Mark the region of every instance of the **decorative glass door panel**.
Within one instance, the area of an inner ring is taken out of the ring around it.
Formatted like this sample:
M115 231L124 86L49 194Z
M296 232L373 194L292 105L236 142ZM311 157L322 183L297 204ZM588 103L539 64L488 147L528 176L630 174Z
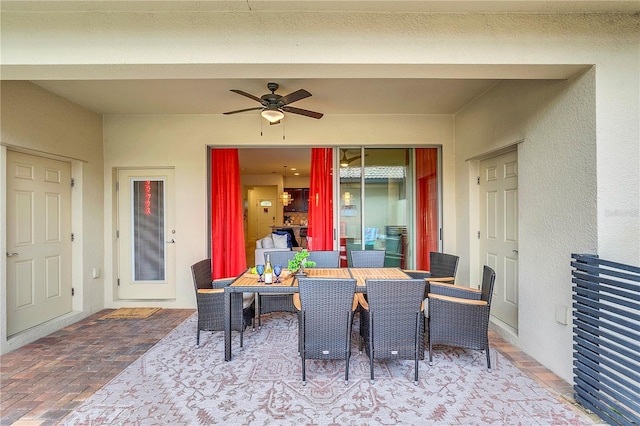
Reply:
M133 179L132 184L132 211L133 219L132 223L134 276L132 281L165 281L166 273L164 213L164 180L153 180L149 179L141 180Z

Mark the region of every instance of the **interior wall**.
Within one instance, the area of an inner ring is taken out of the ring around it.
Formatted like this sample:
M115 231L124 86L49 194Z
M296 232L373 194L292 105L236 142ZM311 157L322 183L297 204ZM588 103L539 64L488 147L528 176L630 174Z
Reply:
M572 377L572 325L556 322L556 309L570 309L572 293L570 253L596 253L598 248L597 169L595 74L597 70L593 69L583 75L567 81L504 81L456 115L456 195L458 208L477 212L478 200L468 194L478 193L475 185L464 184L475 181L475 176L469 177L468 161L521 141L518 145L519 277L519 332L514 336L505 329L495 328L504 336L569 382ZM457 277L463 281L470 279L483 264L474 262L470 255L478 241L474 236L478 229L477 218L460 216L458 223L457 251L461 258Z
M72 249L72 278L75 291L71 313L8 338L6 332L6 258L2 256L0 262L0 335L0 346L2 354L13 350L102 309L104 305L104 274L97 278L92 278L92 268L102 269L104 256L103 235L104 210L103 195L102 119L100 115L85 109L28 82L2 81L0 90L1 120L2 167L0 171L2 178L2 201L6 203L6 149L18 149L35 155L50 156L72 163L72 176L76 182L72 195L72 229L75 237ZM6 252L6 204L0 211L0 227L3 231L1 251Z
M241 115L231 116L209 115L159 115L155 116L105 116L104 121L104 141L105 205L110 207L105 217L106 253L116 253L111 237L114 233L113 225L115 218L110 209L113 204L113 170L117 167L154 167L171 166L175 168L177 210L176 214L177 274L177 300L160 303L165 308L191 308L196 306L189 266L206 255L207 240L206 201L206 147L254 147L258 146L283 148L282 135L277 131L260 133L260 127L253 116ZM351 144L384 145L394 144L413 145L443 145L446 163L453 164L453 117L444 115L432 116L381 116L350 115L326 117L321 120L311 120L305 117L288 117L286 146L334 146ZM451 202L455 195L450 191L445 197L445 221L451 230L446 246L454 246L455 215ZM242 185L274 184L282 191L282 175L243 177ZM108 290L115 288L115 261L107 259L104 274L114 279L107 283ZM105 308L127 306L130 302L119 301L113 292L107 291ZM453 166L444 170L444 181L454 187ZM363 127L371 129L371 133L362 131Z

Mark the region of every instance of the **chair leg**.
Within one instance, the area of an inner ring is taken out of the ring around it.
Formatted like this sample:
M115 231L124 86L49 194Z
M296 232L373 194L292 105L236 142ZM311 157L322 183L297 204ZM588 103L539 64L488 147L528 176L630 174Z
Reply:
M302 367L302 380L303 386L306 386L306 363L305 354L304 356L305 351L302 351L301 353Z
M491 372L491 365L490 356L489 347L487 346L485 352L486 350L487 367L489 372L490 370Z
M200 337L200 330L198 326L197 331L197 336L196 347L199 347Z
M419 358L419 341L420 343L419 334L421 333L420 326L420 322L421 320L419 312L416 319L416 331L414 349L414 356L415 360L414 371L414 385L418 386L418 380Z
M432 345L431 338L429 338L429 365L433 365L432 358Z
M347 350L346 358L345 377L345 385L348 384L349 370L349 366L350 356L348 351Z

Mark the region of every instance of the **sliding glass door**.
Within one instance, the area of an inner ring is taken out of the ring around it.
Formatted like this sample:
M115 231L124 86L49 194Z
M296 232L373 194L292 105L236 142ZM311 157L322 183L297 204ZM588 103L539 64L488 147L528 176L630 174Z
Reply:
M437 168L438 148L387 148L341 147L338 156L339 183L339 211L338 215L341 257L343 267L350 263L350 250L385 250L385 266L391 267L428 269L428 251L438 251L439 217ZM421 174L422 179L416 179L416 171ZM427 253L426 262L423 253Z

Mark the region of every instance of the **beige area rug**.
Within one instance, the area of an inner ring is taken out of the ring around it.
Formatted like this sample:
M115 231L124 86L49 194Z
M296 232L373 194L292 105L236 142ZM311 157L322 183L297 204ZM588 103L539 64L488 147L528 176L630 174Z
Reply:
M158 311L162 309L155 307L153 308L120 308L108 314L101 317L100 319L137 319L146 318L152 315Z
M433 367L426 360L420 362L419 385L413 385L413 361L375 362L376 383L369 383L369 358L357 351L357 338L353 342L349 384L344 383L344 362L307 360L307 386L301 384L301 361L297 353L297 317L293 314L277 313L263 316L263 329L247 330L244 336L244 349L239 349L239 333L232 334L233 360L224 362L224 341L222 332L201 333L201 347L195 348L197 315L193 315L61 421L61 425L338 425L578 425L592 424L590 419L567 405L529 378L495 350L491 351L493 370L487 372L484 353L441 347L434 354ZM359 329L354 323L354 338Z

